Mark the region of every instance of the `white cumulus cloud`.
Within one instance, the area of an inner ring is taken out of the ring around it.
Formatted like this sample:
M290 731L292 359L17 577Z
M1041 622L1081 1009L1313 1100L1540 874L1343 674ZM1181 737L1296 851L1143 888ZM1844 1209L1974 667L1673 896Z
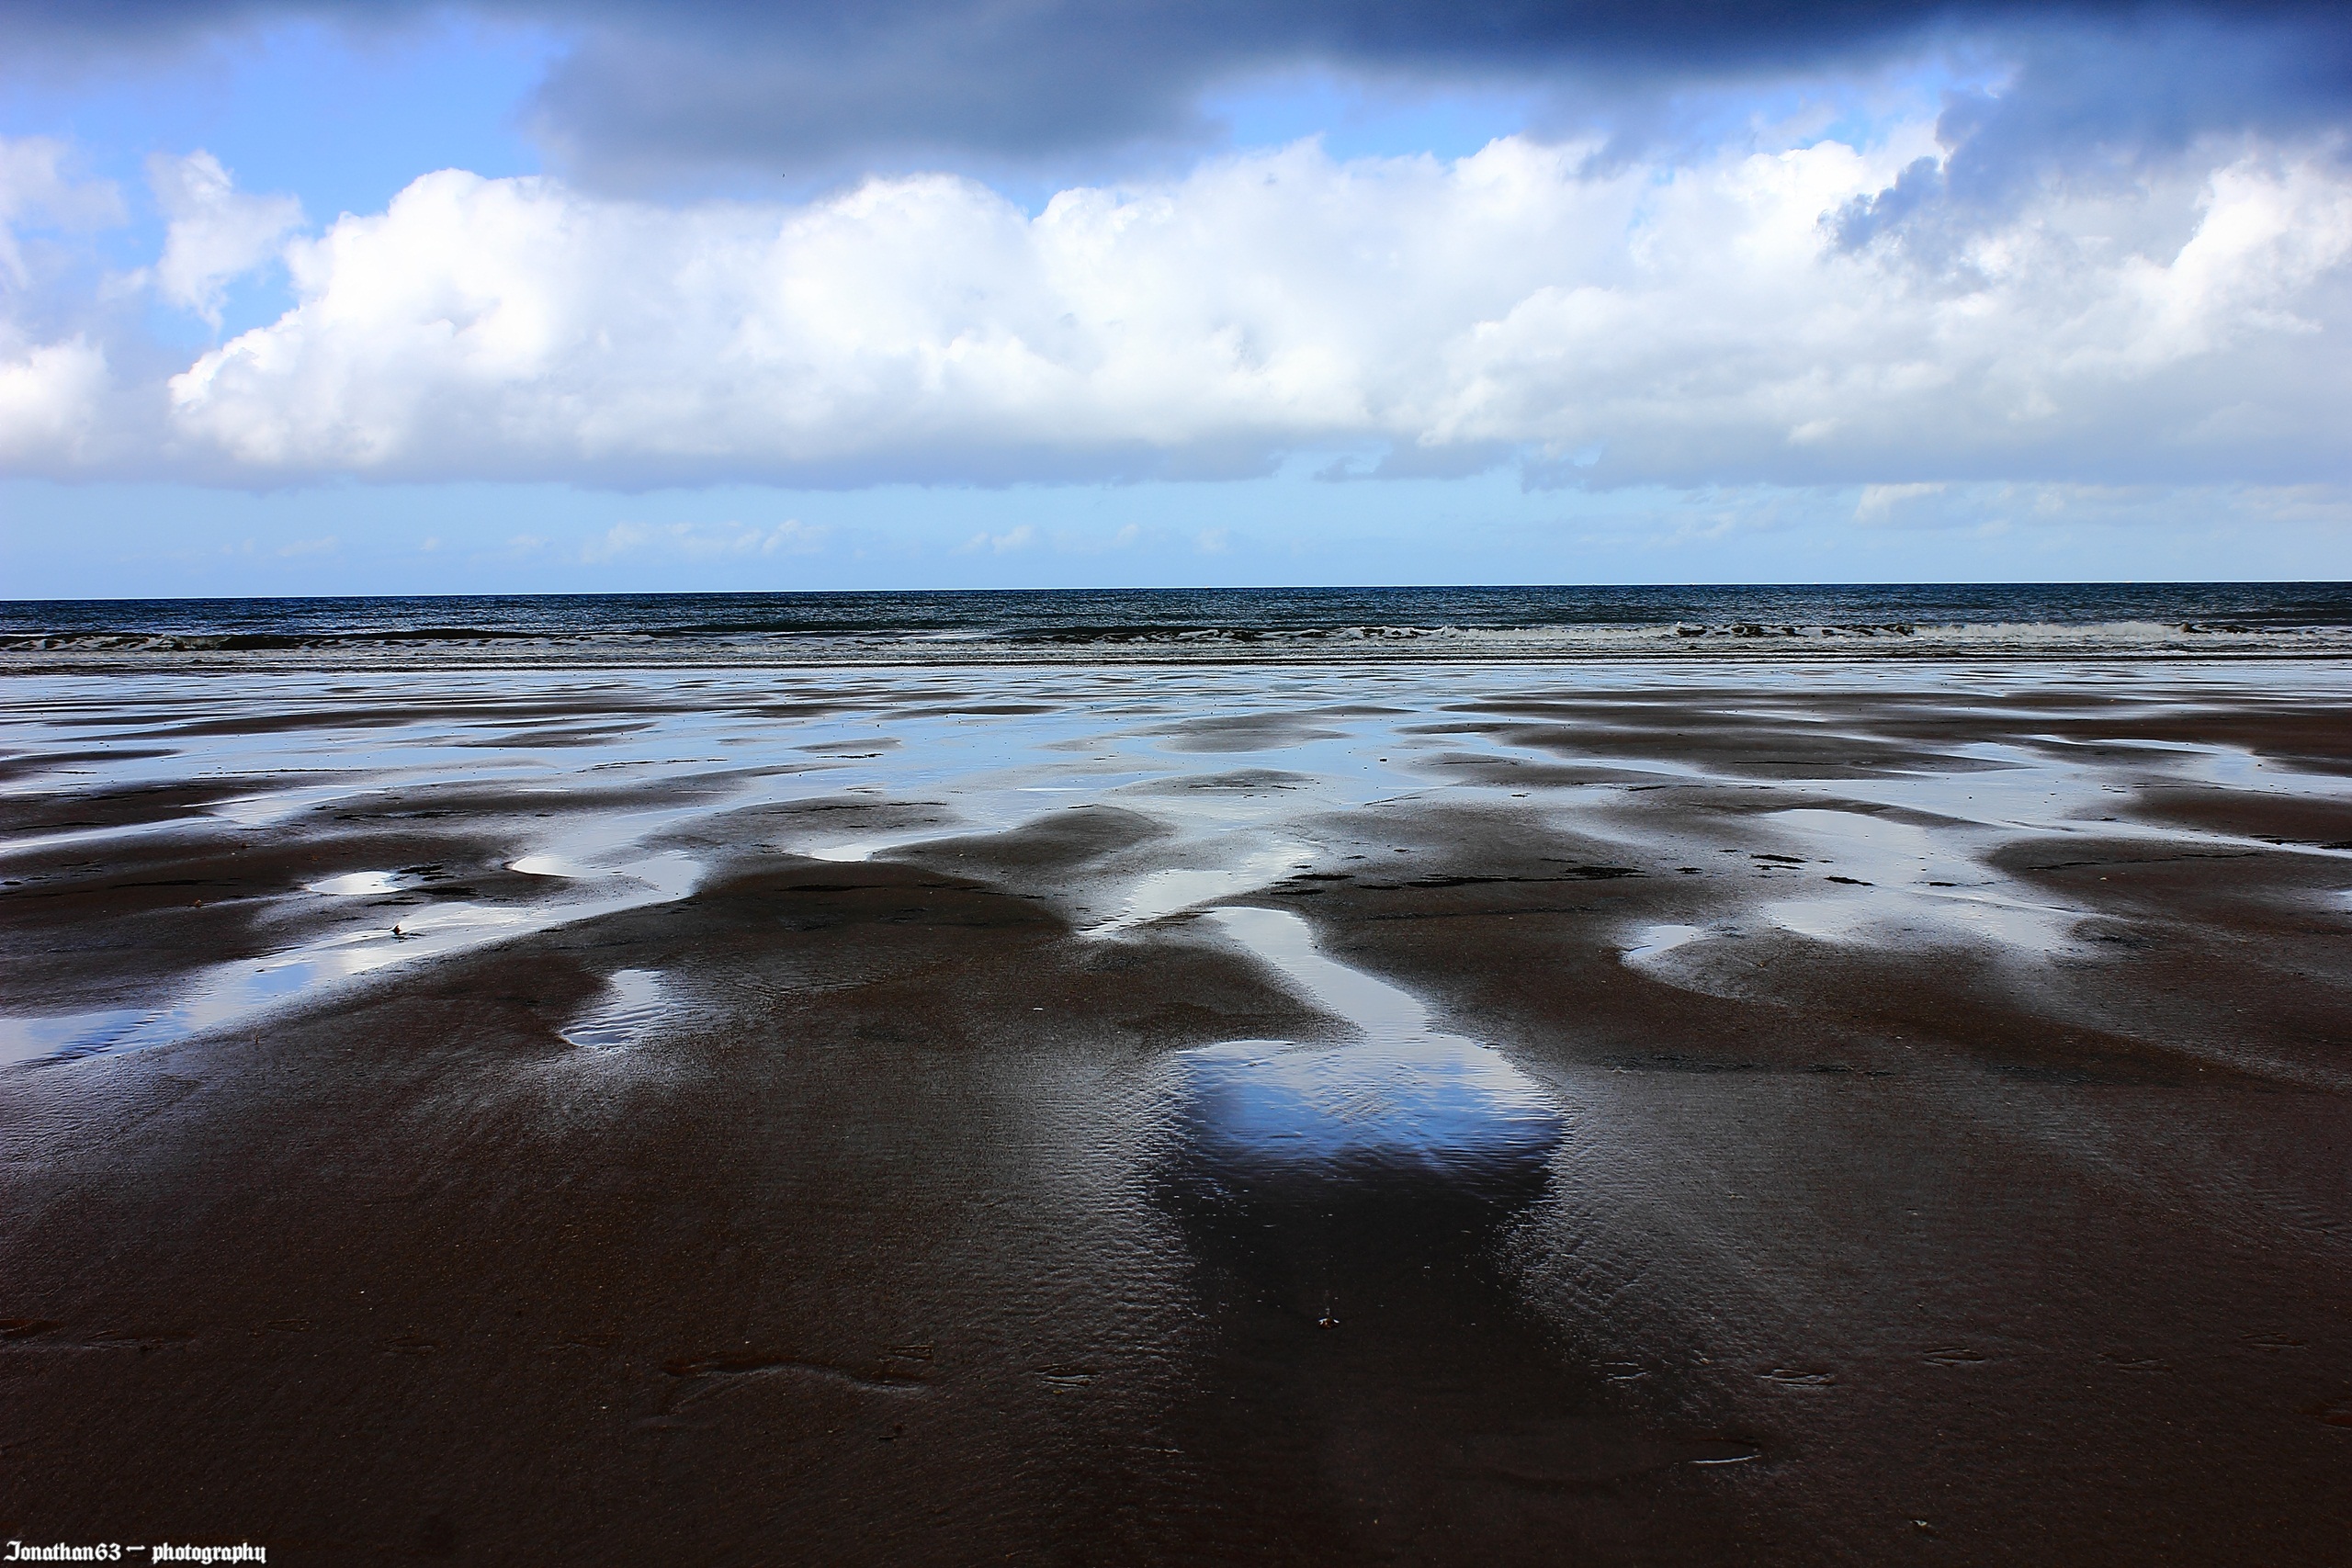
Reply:
M1594 172L1587 149L1505 139L1465 159L1331 160L1313 143L1217 162L1158 186L1065 190L1033 217L978 183L943 176L878 180L812 206L713 203L679 209L594 197L549 180L438 173L416 180L388 207L286 246L299 302L280 319L209 352L169 387L179 434L248 470L435 478L1056 479L1099 473L1245 471L1286 450L1385 447L1395 470L1475 467L1508 454L1575 481L1928 483L1988 478L2310 479L2339 468L2352 360L2337 341L2352 324L2352 178L2328 155L2235 143L2122 192L2052 187L1930 265L1897 244L1844 248L1827 217L1887 185L1932 141L1925 124L1869 150L1835 142Z
M148 160L149 181L168 223L164 249L153 272L155 284L162 296L219 327L228 284L274 258L282 241L303 221L300 200L288 196L259 196L237 191L229 173L212 153L199 151L184 156L157 155Z
M122 217L119 194L109 182L72 178L68 147L51 138L0 138L0 463L31 471L61 471L86 461L104 433L105 402L111 380L104 345L57 321L54 256L39 264L27 248L27 231L74 231L101 227Z
M0 355L0 459L39 469L70 465L84 457L96 424L109 379L104 350L78 337L30 348L16 358Z

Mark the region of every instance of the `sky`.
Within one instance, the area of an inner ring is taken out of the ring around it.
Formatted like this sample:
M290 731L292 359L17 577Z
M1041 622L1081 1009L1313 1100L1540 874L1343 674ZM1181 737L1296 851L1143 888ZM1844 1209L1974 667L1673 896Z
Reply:
M872 0L859 6L740 0L0 0L0 597L1295 583L2352 579L2352 29L2340 5L1734 3L1730 0Z

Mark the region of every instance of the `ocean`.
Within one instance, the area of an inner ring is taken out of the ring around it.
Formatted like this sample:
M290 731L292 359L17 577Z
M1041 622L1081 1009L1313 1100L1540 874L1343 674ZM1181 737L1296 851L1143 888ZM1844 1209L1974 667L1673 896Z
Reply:
M30 601L0 602L0 669L160 668L194 659L254 665L425 664L895 664L1353 661L1358 660L1802 657L1839 659L2115 656L2337 656L2352 652L2352 582L1962 585L1170 589Z

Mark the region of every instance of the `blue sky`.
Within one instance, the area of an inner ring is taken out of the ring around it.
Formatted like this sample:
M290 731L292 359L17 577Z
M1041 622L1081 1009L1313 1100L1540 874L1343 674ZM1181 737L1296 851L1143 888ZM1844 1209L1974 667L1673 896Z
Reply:
M1471 28L1460 10L1326 4L1217 32L1183 6L1046 15L1027 35L964 0L899 0L849 28L790 7L207 8L0 9L0 576L9 595L1320 582L2352 578L2352 485L2346 473L2352 224L2343 47L2324 9L1977 11L1832 6L1745 33L1700 8L1502 7Z

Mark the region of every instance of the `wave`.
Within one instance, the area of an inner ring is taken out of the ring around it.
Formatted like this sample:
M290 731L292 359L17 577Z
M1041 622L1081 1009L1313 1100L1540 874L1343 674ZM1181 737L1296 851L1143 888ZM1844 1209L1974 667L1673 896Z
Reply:
M337 662L1059 663L1080 660L1170 662L1383 659L1555 660L1587 658L1769 658L2086 657L2125 654L2210 657L2352 656L2352 626L2266 626L2249 621L1773 621L1735 618L1621 624L1586 622L1506 626L1373 622L1289 626L1195 622L839 627L727 625L616 629L449 626L276 631L22 630L0 634L0 668L67 668L124 664L162 669L189 660L301 665Z

